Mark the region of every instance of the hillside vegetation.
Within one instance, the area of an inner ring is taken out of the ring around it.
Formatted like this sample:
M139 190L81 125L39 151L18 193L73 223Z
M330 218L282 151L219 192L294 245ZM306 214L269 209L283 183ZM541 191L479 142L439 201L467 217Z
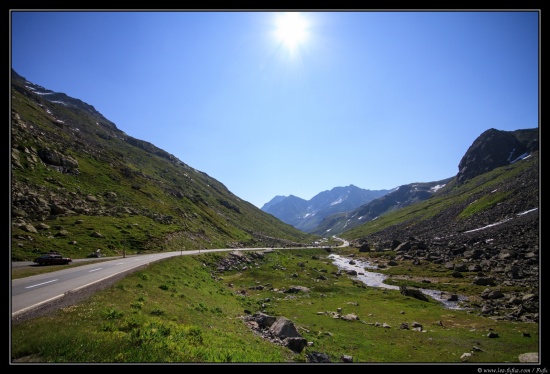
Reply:
M340 235L348 240L367 239L373 240L404 239L414 236L426 239L436 237L448 237L513 218L519 213L539 208L539 162L538 151L529 157L509 165L498 168L469 180L463 184L457 184L455 177L428 199L385 214L350 230L346 231ZM533 228L538 231L538 224Z
M173 156L149 143L127 135L87 104L62 94L55 94L26 81L14 73L11 95L11 220L11 261L32 260L42 252L57 251L74 258L82 258L99 249L108 256L149 251L278 246L310 244L319 237L304 233L282 222L231 193L223 184L208 175L185 164ZM209 151L205 148L205 158Z

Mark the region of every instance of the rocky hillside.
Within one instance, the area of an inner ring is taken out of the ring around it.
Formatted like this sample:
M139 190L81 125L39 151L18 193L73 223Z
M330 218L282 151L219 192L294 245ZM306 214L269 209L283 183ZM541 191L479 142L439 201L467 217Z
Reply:
M429 199L387 214L339 235L349 241L360 251L390 252L395 254L394 260L410 261L417 266L429 263L442 265L457 277L471 276L473 283L483 287L481 298L485 301L481 307L482 313L490 316L500 309L512 310L506 318L527 321L538 321L540 282L540 217L539 203L540 189L539 170L538 129L519 130L511 133L490 129L478 138L462 159L459 173ZM499 287L513 288L516 292L504 294ZM486 153L491 148L495 153Z
M499 222L512 219L522 212L539 209L539 164L538 129L528 129L509 132L490 129L479 136L465 154L459 164L459 171L456 177L446 180L442 188L437 189L430 198L389 214L345 232L347 237L357 237L363 234L385 236L384 232L389 230L395 235L408 236L452 236ZM488 153L486 149L492 149L495 153Z
M493 129L489 129L478 137L469 148L461 160L458 167L457 182L461 184L477 176L495 169L495 168L508 165L518 160L523 158L539 149L538 133L539 129L523 129L510 132Z
M82 258L99 249L106 255L152 251L208 248L282 246L311 244L317 237L306 234L264 212L230 192L221 182L179 160L174 156L148 142L134 138L119 129L90 105L79 100L34 84L12 71L11 110L11 261L33 260L38 254L54 250L72 258Z

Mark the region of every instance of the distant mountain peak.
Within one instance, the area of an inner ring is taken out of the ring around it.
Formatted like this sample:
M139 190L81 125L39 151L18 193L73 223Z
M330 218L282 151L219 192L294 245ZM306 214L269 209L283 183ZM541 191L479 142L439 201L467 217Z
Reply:
M385 190L373 191L359 188L352 184L348 186L335 188L321 192L309 200L305 200L290 194L287 198L276 196L262 207L262 210L271 214L283 221L305 232L312 230L327 216L333 214L351 210L382 196L391 190Z

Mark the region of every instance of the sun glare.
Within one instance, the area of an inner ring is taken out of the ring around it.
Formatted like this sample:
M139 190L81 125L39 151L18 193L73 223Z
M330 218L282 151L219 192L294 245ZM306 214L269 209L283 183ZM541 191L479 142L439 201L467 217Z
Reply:
M276 19L276 35L279 41L285 45L288 49L292 51L307 39L307 22L301 14L297 12L283 13Z

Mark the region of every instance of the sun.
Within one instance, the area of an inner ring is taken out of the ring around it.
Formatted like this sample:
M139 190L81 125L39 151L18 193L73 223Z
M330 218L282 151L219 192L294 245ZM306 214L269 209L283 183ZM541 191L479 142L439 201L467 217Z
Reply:
M279 42L286 46L291 51L295 50L300 45L304 43L307 39L308 34L307 30L308 26L306 19L298 12L289 12L287 13L283 13L278 16L276 20L276 36Z

